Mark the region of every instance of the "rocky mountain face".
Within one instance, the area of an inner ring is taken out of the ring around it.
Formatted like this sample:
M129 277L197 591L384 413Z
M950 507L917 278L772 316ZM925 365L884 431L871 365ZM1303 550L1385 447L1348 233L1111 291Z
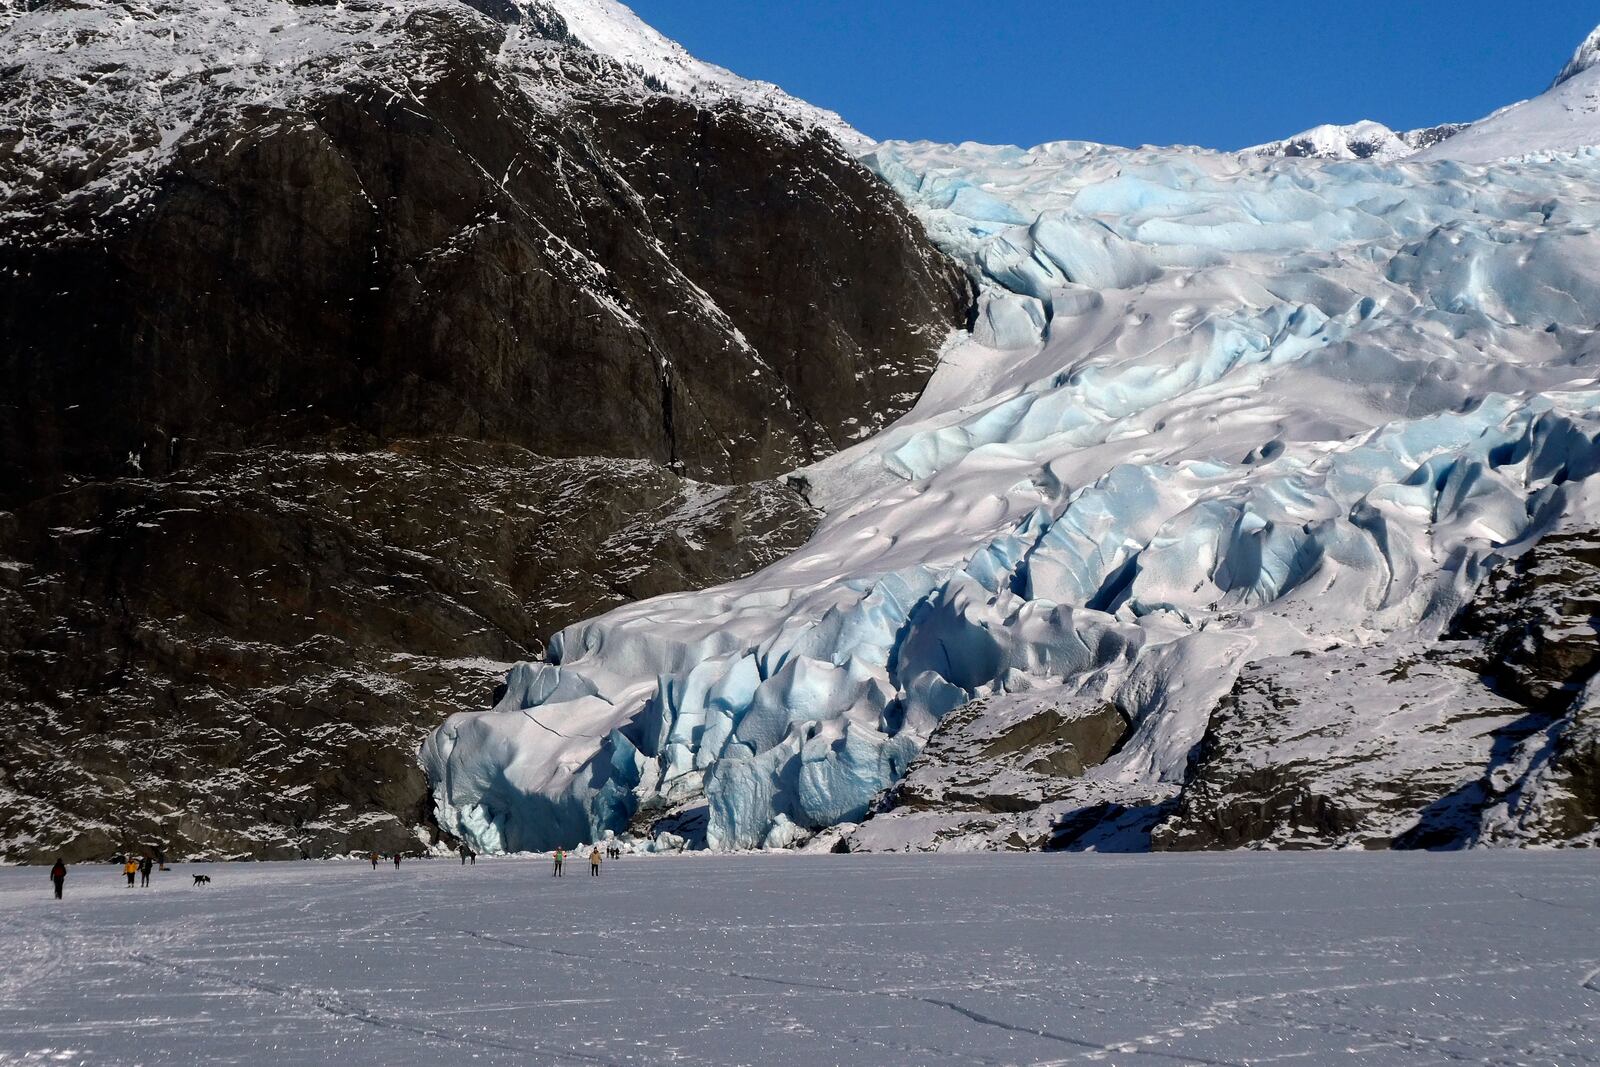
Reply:
M10 61L0 72L0 337L0 695L0 849L6 856L88 858L157 839L186 854L284 856L407 846L427 817L416 743L446 712L485 703L508 662L538 653L542 634L632 598L734 578L773 561L809 537L817 513L777 476L873 432L910 407L970 302L969 287L884 184L855 162L828 132L780 109L676 92L577 41L553 5L429 2L311 5L245 0L218 7L93 1L39 4L0 23Z
M444 828L484 848L542 847L613 829L674 847L1177 849L1600 844L1600 557L1596 361L1593 41L1548 94L1466 128L1327 127L1239 154L1061 143L1032 149L885 144L870 152L838 118L692 59L611 0L47 1L0 12L0 371L0 856L85 859L159 841L180 856L288 857L409 848Z
M250 99L254 68L188 72L217 91L193 96L186 136L165 130L170 115L130 115L121 139L68 152L25 123L34 102L89 112L109 81L132 94L151 72L112 46L92 72L67 67L74 49L13 68L8 89L20 127L1 178L11 191L0 266L10 278L0 310L8 382L0 498L16 501L80 479L138 472L159 476L201 451L351 430L375 440L440 433L503 440L556 456L606 454L679 465L687 474L742 481L788 470L876 427L910 404L946 331L964 317L964 288L890 194L825 135L732 106L710 107L652 92L605 58L494 22L460 3L344 5L337 13L267 2L246 5L235 35L273 34L275 19L323 25L302 81L264 105ZM46 5L12 28L11 36L70 34L83 10ZM156 161L123 172L117 164L175 137ZM156 27L182 22L185 7L157 7ZM110 3L89 9L109 25L123 12Z

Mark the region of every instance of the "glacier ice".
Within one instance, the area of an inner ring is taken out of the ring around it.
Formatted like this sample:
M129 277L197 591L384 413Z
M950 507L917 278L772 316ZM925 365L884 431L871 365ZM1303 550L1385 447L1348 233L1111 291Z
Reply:
M632 604L558 634L544 662L517 666L494 710L453 716L422 747L440 822L483 850L535 849L599 836L657 814L703 812L705 843L714 848L784 847L817 827L861 819L915 757L943 715L981 695L1063 685L1114 702L1133 722L1132 739L1090 777L1159 787L1178 781L1211 707L1249 660L1441 628L1495 559L1536 538L1575 503L1574 488L1600 469L1600 286L1600 153L1589 150L1494 164L1277 159L1064 142L1031 149L884 143L863 157L911 204L936 239L974 274L982 291L974 333L950 347L916 410L886 432L803 472L829 516L808 547L755 576L715 589Z

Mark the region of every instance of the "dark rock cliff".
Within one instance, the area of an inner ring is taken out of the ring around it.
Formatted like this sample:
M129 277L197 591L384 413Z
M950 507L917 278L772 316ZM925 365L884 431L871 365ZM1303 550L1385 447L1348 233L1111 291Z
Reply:
M210 29L187 5L47 4L5 28L22 60L1 70L0 249L0 553L1 848L11 857L94 856L152 839L212 855L297 855L407 846L425 814L414 744L445 713L486 701L502 663L536 653L542 634L630 598L738 577L808 537L815 516L803 499L767 480L869 433L910 407L948 330L965 320L969 290L893 196L827 134L779 113L659 91L637 72L581 48L541 6L425 2L324 7L240 0L235 20ZM188 69L155 53L163 27L178 37L231 32L266 56L285 35L301 34L288 62L248 67L200 56ZM156 32L127 37L134 14ZM97 46L104 62L72 58Z

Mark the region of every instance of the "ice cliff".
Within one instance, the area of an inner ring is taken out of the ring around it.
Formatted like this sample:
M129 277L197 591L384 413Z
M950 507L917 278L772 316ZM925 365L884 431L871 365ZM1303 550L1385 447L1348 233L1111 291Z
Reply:
M1285 656L1435 637L1469 600L1484 574L1564 522L1595 517L1585 483L1600 467L1600 235L1600 149L1549 143L1534 157L1523 150L1542 136L1502 114L1491 139L1465 131L1413 160L1318 160L1059 142L1032 149L883 143L864 155L982 287L973 331L952 344L915 410L873 439L793 475L828 516L806 547L752 577L707 591L656 598L565 629L542 661L518 665L494 710L454 715L422 748L441 824L485 850L540 848L673 816L717 849L790 843L794 831L863 819L955 708L1037 690L1117 710L1127 734L1082 780L1081 806L1175 794L1214 709L1249 665ZM1497 144L1524 158L1474 163ZM1591 93L1587 72L1554 91Z

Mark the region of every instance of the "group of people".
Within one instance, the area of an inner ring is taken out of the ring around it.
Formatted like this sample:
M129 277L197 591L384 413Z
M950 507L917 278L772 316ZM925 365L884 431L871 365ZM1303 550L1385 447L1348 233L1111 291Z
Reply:
M558 848L552 852L553 864L552 877L562 877L565 858L567 853L565 849ZM592 876L599 876L602 859L602 846L595 844L589 856L589 860ZM611 859L619 859L622 854L621 848L613 841L608 841L604 846L604 858Z
M148 855L137 859L129 854L122 866L127 888L134 887L138 878L141 887L149 887L152 870L166 870L164 856L159 862ZM591 876L599 876L602 858L615 859L622 857L622 848L614 841L608 841L603 845L594 846L589 856ZM62 899L67 868L59 856L49 872L56 899ZM391 859L396 870L401 866L403 854L398 852L386 857L373 850L368 858L373 869L377 868L381 859ZM465 844L461 844L459 849L462 865L475 864L478 853ZM554 863L553 876L562 877L566 849L558 849L553 853Z
M156 866L155 860L149 856L136 859L129 855L123 865L123 873L126 878L126 887L130 888L134 887L136 876L140 881L141 887L149 888L151 874Z
M125 878L127 888L134 888L137 881L140 886L148 888L150 884L151 874L158 866L157 861L149 856L138 858L128 854L121 866L121 871ZM53 887L55 899L63 899L65 882L68 870L63 858L58 856L49 871L49 876ZM163 863L159 869L166 869Z

